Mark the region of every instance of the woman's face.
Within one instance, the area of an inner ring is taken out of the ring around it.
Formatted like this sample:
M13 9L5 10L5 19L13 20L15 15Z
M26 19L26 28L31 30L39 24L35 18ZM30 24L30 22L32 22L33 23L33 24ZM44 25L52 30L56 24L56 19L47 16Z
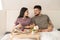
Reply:
M24 17L28 16L29 12L28 14L28 10L26 10L24 14Z

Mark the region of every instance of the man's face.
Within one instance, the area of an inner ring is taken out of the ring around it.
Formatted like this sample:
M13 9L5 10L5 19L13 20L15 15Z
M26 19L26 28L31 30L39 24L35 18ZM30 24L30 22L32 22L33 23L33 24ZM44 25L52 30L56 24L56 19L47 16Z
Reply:
M35 8L34 11L35 16L38 16L41 12L42 11L37 8Z

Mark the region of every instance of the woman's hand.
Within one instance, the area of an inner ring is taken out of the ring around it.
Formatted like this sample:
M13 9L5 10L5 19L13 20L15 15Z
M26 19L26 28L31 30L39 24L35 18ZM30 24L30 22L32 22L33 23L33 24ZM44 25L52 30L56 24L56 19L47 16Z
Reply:
M25 28L34 28L31 26L25 26Z
M25 26L25 28L30 28L30 26Z
M15 27L21 28L22 26L23 25L19 24Z
M21 28L23 26L20 24L19 23L16 27L15 24L12 28L11 32L14 32L16 28Z

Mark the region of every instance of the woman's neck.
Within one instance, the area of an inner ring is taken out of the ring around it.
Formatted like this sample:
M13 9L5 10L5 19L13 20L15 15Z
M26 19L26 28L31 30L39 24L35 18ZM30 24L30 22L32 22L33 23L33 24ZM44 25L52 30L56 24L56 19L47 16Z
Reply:
M24 20L26 17L23 17Z

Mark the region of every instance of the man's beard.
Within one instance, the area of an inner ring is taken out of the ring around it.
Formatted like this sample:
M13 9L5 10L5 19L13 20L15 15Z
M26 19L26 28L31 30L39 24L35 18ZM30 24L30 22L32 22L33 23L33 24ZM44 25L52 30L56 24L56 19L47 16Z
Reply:
M34 16L39 16L39 14L38 14Z

